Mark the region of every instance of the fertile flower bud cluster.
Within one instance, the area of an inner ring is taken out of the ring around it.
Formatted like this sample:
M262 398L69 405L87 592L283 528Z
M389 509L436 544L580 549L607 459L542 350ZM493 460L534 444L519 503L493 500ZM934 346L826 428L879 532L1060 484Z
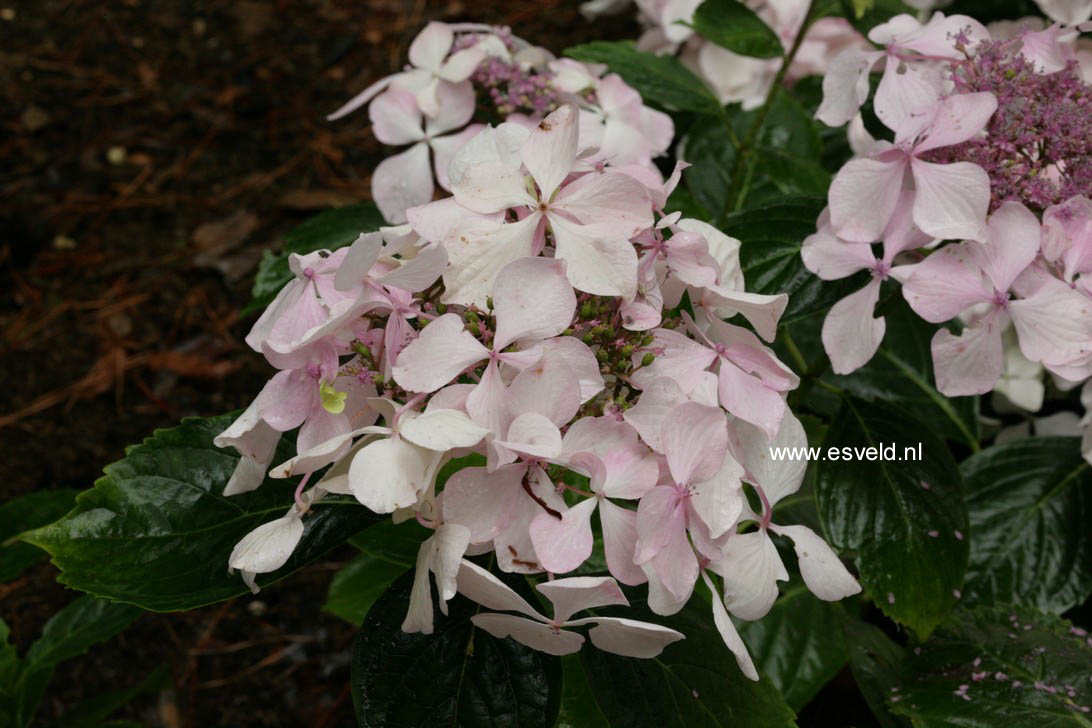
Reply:
M684 635L656 624L601 617L571 618L578 610L627 602L617 583L647 586L651 611L667 616L683 608L701 577L716 593L713 618L747 676L758 675L728 615L757 620L769 610L787 573L770 534L785 536L795 544L803 580L821 599L836 600L861 589L827 544L807 527L775 524L773 507L802 484L805 461L772 461L769 446L806 446L805 432L784 401L799 380L768 347L788 297L747 293L738 261L740 243L702 222L662 212L682 165L666 183L642 164L613 163L602 156L611 121L585 141L586 111L568 102L532 124L508 122L482 130L453 155L447 173L453 197L408 208L408 224L362 235L350 248L292 256L293 279L258 320L246 340L278 370L249 408L216 441L243 454L227 493L257 488L270 466L279 433L299 427L294 457L271 468L272 477L302 476L292 510L243 538L229 560L248 582L283 565L304 534L311 504L330 493L350 495L374 512L420 523L433 533L421 546L405 631L433 630L433 579L441 607L458 592L489 609L473 619L480 628L557 655L580 650L585 624L594 645L620 654L648 658ZM555 605L552 618L541 614L489 572L463 557L490 552L501 571L548 576L537 588ZM578 576L596 550L611 576ZM614 93L613 81L588 73L600 101ZM463 464L440 487L436 475L456 458ZM739 315L758 332L722 319ZM597 512L601 546L597 548L592 519Z
M1055 25L1039 32L1025 28L1008 40L993 40L988 30L970 17L937 13L925 24L903 14L871 30L869 38L885 50L848 50L836 58L824 80L824 99L817 116L829 125L850 122L849 134L856 156L837 173L816 233L806 240L801 253L806 266L825 280L840 279L862 270L871 271L871 282L833 306L823 324L822 339L835 373L848 374L870 361L885 333L885 318L874 316L882 283L889 278L902 284L902 295L920 317L936 324L959 318L963 329L957 334L941 327L931 342L937 388L947 396L982 394L996 388L1011 392L1006 369L1048 370L1062 390L1074 388L1092 377L1092 156L1092 87L1078 76L1073 46L1079 30ZM872 102L877 118L892 131L892 141L870 137L857 111L869 96L869 73L877 63L884 69ZM1092 460L1092 437L1088 437L1083 452ZM882 242L882 254L874 254L870 244Z

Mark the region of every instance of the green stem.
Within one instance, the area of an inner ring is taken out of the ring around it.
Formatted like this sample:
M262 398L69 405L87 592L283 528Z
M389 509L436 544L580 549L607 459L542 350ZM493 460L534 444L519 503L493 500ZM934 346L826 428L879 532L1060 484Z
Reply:
M804 21L790 48L784 57L762 105L756 113L755 118L743 139L737 146L737 152L731 176L731 186L728 197L732 205L730 212L738 211L742 206L747 188L747 180L743 179L745 167L753 155L754 147L770 109L771 104L780 89L789 68L796 55L813 20L814 0L812 0L808 6Z

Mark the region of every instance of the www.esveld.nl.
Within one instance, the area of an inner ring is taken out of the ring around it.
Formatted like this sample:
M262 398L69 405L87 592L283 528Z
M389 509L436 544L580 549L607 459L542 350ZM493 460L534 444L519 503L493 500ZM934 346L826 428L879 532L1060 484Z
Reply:
M824 448L820 447L769 447L770 459L777 461L813 460L842 461L922 461L922 443L906 446L882 442L874 446L845 446Z

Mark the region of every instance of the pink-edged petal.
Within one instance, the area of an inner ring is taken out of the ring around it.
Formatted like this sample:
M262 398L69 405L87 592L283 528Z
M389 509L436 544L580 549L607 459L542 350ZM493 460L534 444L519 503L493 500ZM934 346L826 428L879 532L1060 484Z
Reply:
M698 483L709 479L720 470L726 455L728 443L727 418L721 409L693 402L687 402L672 409L665 417L662 424L662 441L670 472L676 483L683 484Z
M458 132L453 134L431 138L429 142L433 152L434 168L437 184L446 191L451 191L451 186L449 170L452 161L461 148L480 133L485 127L479 124L473 124Z
M408 441L431 450L443 452L457 448L466 448L475 446L488 434L488 430L473 422L468 415L461 411L450 409L432 409L415 417L404 419L399 424L400 435Z
M517 222L505 223L471 220L453 227L443 241L449 255L450 265L444 272L445 292L441 300L448 304L476 305L484 309L492 293L499 271L512 261L531 256L535 234L541 218L537 212Z
M641 568L634 563L637 536L636 521L636 512L619 506L604 498L599 503L599 516L602 527L604 550L608 570L618 581L631 586L646 582L647 578Z
M692 485L691 507L708 529L709 539L717 539L732 529L736 524L743 510L744 500L741 488L741 479L744 474L744 469L730 453L724 457L720 468L711 478ZM693 533L695 525L691 519L691 529Z
M928 63L906 63L889 57L874 99L874 107L877 117L890 129L896 132L896 144L907 138L912 139L931 122L945 87L945 76L940 65Z
M401 627L403 632L410 633L432 634L434 627L434 618L429 563L433 548L432 537L420 544L415 564L415 572L406 615Z
M527 471L525 467L518 465L506 465L489 474L483 467L464 468L452 475L444 486L442 508L444 521L461 524L471 529L471 543L481 543L492 540L507 526L513 515L516 503L526 495L522 493L522 481Z
M956 337L946 329L939 329L932 339L931 346L937 389L947 396L958 396L983 394L991 390L1001 376L1003 360L1002 353L1001 320L1008 318L994 315L975 326L965 328L960 336Z
M580 611L601 607L618 605L629 606L628 601L615 581L609 577L595 577L586 576L558 579L538 584L537 589L550 600L554 607L554 622L567 622L572 615Z
M440 68L454 42L454 33L449 25L434 21L427 24L415 38L409 47L408 54L409 61L416 67L436 71Z
M716 566L724 579L724 603L729 612L742 619L751 620L759 619L766 615L778 596L777 581L788 581L788 574L772 541L763 530L733 535L727 540L723 560Z
M547 352L533 365L526 367L513 379L507 394L508 410L514 415L537 413L558 427L566 424L575 416L580 406L580 392L578 383L574 381L565 361L552 352Z
M502 213L487 215L475 212L458 204L454 198L449 197L407 210L408 223L414 233L423 240L433 243L442 243L456 226L465 226L474 221L500 223L502 219Z
M671 530L669 539L666 545L651 561L659 575L662 586L675 599L685 602L692 592L698 577L699 567L697 557L684 528L676 528Z
M667 243L667 265L677 278L691 286L706 287L715 285L718 273L717 261L710 255L707 241L701 234L683 231L674 234Z
M1010 201L1003 204L990 217L988 223L988 237L978 250L980 263L998 291L1007 291L1019 275L1032 263L1039 251L1041 234L1039 219L1019 202Z
M885 318L874 317L873 313L879 297L881 282L880 278L873 278L864 288L844 298L831 307L822 325L822 339L825 350L830 358L832 370L837 374L849 374L867 363L876 354L885 332Z
M548 214L548 220L556 243L556 257L566 261L566 275L572 286L583 292L598 295L632 298L637 290L637 255L634 247L623 233L616 228L607 224L587 225L576 224L555 214Z
M373 99L368 111L375 137L381 142L388 145L399 146L424 140L425 135L421 127L422 117L414 94L399 88L392 88Z
M802 577L809 590L819 598L828 601L836 601L860 592L861 587L827 543L808 527L798 526L770 526L773 531L792 539Z
M563 456L570 460L582 454L590 454L597 458L603 468L599 482L593 477L593 487L607 496L622 498L639 498L655 485L658 478L658 468L654 455L639 441L637 431L630 425L610 417L583 417L570 426L563 439Z
M515 341L523 339L544 339L559 335L571 324L576 305L576 297L566 277L564 261L540 257L519 259L508 264L499 274L493 292L493 300L497 323L493 346L497 352Z
M335 121L353 112L366 104L390 85L392 81L396 80L399 74L396 74L379 80L369 86L363 91L355 96L332 113L326 117L327 121Z
M531 522L544 511L539 501L555 511L562 512L567 508L564 500L543 470L536 465L528 469L527 482L537 501L521 488L515 500L512 520L494 540L493 545L498 565L502 571L527 574L540 573L542 569L529 532Z
M722 359L718 375L718 392L721 405L730 413L743 420L759 427L771 437L777 432L787 407L780 393L770 388L758 378L746 372L731 362Z
M685 510L681 503L679 494L674 486L665 485L653 488L640 500L636 522L638 539L634 562L640 564L647 562L665 549L675 533L682 533L685 541Z
M1028 298L1010 302L1009 309L1018 337L1021 350L1029 360L1051 364L1066 364L1081 356L1092 352L1092 299L1059 281L1051 280Z
M463 559L460 564L457 575L458 592L467 598L489 609L504 611L514 611L544 622L550 621L535 609L522 597L489 571L470 561Z
M990 33L980 22L969 16L960 14L946 16L942 13L936 11L928 22L918 30L904 35L895 41L898 47L916 51L920 54L953 58L961 58L961 53L955 46L955 35L965 31L968 38L967 46L973 48L979 41L991 39Z
M376 204L386 220L396 224L406 222L406 209L429 202L433 195L433 183L431 167L429 161L429 146L423 142L419 142L400 154L387 158L376 167L372 176L372 194Z
M686 396L679 384L673 379L664 376L644 382L643 392L636 405L623 412L624 421L636 429L643 441L656 452L664 453L662 423L667 414L677 405L687 401Z
M537 184L541 199L548 201L569 173L577 153L579 112L575 106L567 103L544 118L531 132L530 136L521 149L521 157L525 166Z
M262 419L274 429L282 432L296 428L304 421L318 395L318 382L304 370L285 370L274 375L260 392L256 400L257 410Z
M776 336L777 328L781 316L787 306L789 298L787 294L766 295L739 291L730 291L714 288L709 290L707 296L703 297L703 303L711 305L717 315L727 319L739 313L752 325L760 336L767 341L772 342Z
M441 602L445 602L454 597L457 591L457 577L461 566L462 558L468 548L471 534L467 527L455 523L445 523L438 528L431 539L433 542L428 566L435 575L437 589Z
M584 224L602 224L613 229L617 237L628 238L653 225L653 215L646 187L631 177L622 173L609 171L604 173L595 172L587 174L566 185L559 193L551 208L561 211Z
M602 391L605 385L597 360L589 347L577 338L569 336L562 336L540 342L535 348L541 350L543 354L559 360L568 369L570 377L578 383L581 403L586 402Z
M934 164L915 158L910 162L916 190L913 212L914 222L922 231L934 237L945 239L959 239L982 240L986 233L985 223L990 196L990 185L989 176L983 168L970 162L959 162L951 164Z
M875 257L872 253L870 246L857 243L851 243L838 238L830 224L829 210L825 210L817 222L818 231L805 239L801 248L801 258L806 268L824 280L838 280L875 265Z
M281 434L268 425L260 416L258 403L256 399L248 407L229 427L215 437L213 441L216 446L222 448L232 447L245 458L264 465L271 461Z
M650 623L625 618L609 617L592 617L569 622L567 626L581 626L585 624L596 624L589 632L589 637L595 646L605 651L628 657L648 659L659 655L667 645L686 638L683 634L670 628Z
M479 47L465 48L454 53L443 63L438 74L440 78L452 82L460 82L466 80L488 55Z
M558 656L576 653L580 650L585 640L579 633L559 629L550 625L507 614L484 613L475 615L470 619L475 625L499 639L510 637L520 643L539 651Z
M647 349L634 352L634 363L639 364L647 350L655 350L655 359L650 365L637 368L630 377L636 386L646 389L656 380L665 377L671 379L677 383L685 395L697 385L701 373L711 365L717 356L715 351L675 331L667 329L657 329L653 331L654 341Z
M432 392L447 384L466 368L488 357L488 350L466 330L460 316L449 312L430 322L415 340L402 350L393 369L394 380L405 389L416 392Z
M807 459L771 458L770 449L804 448L808 446L807 436L799 420L790 411L784 418L776 436L770 440L759 428L742 424L735 426L747 470L756 485L760 486L772 506L799 489L807 468Z
M428 137L432 138L462 127L470 121L473 115L475 107L475 93L465 93L465 87L460 84L450 83L440 83L437 87L436 94L438 105L437 113L425 119L425 131Z
M530 526L530 537L542 568L553 573L565 573L576 569L591 555L593 547L593 536L591 526L591 517L596 508L597 502L596 498L589 498L565 511L561 519L544 512L535 517ZM567 615L558 619L567 619Z
M518 124L510 123L503 123L495 127L487 127L469 139L452 157L448 170L449 176L453 187L459 184L472 168L482 164L495 165L518 174L521 166L520 149L529 137L529 131ZM528 204L533 203L533 198L523 190ZM463 190L467 194L471 194L472 190ZM523 176L520 172L519 179L522 183Z
M933 253L923 262L918 264L903 286L903 295L913 310L928 322L939 323L950 320L974 304L990 300L992 293L979 267L980 263L977 251L967 243L947 246Z
M377 231L369 233L361 233L351 246L338 269L334 279L335 287L341 291L349 291L359 287L377 261L383 246L383 235Z
M237 569L253 574L273 572L282 567L287 561L302 537L304 530L304 525L298 513L293 510L283 517L263 524L249 533L235 545L228 559L228 568Z
M514 451L534 457L552 459L560 455L562 447L561 436L557 426L545 416L535 412L527 412L515 418L509 427L506 439L497 439L497 444Z
M504 385L496 361L490 361L480 381L466 396L466 411L476 423L486 428L496 436L501 437L506 435L511 418L507 403L507 391Z
M816 118L829 126L840 126L850 121L867 99L869 92L869 72L876 61L883 57L883 51L864 50L858 47L850 47L838 54L831 62L822 82L823 96L822 102L815 114Z
M996 96L988 92L957 94L949 96L939 103L932 124L926 134L922 136L914 147L914 153L919 154L930 150L962 143L981 133L997 108Z
M362 505L377 513L391 513L397 509L415 505L420 493L429 485L433 473L434 455L429 451L393 437L372 442L354 454L349 470L348 477L353 494Z
M879 240L894 213L904 182L906 159L897 157L898 152L890 152L884 155L885 160L889 154L895 157L887 161L877 159L854 159L844 165L835 177L828 192L832 226L838 236L849 241L869 243Z
M702 576L707 586L712 593L712 606L715 624L725 644L735 657L738 665L745 676L754 681L759 681L759 676L748 651L725 608L722 600L708 575L703 571Z
M414 257L400 259L401 264L394 270L380 278L379 282L386 286L401 289L410 293L420 292L431 286L439 277L447 265L448 259L446 249L440 244L430 244L419 250Z

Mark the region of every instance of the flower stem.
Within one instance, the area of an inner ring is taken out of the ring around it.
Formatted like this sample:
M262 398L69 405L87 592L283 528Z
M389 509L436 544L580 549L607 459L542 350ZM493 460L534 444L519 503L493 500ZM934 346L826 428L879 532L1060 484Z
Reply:
M761 107L757 110L754 120L741 142L737 146L738 151L735 158L728 197L730 209L725 211L726 215L741 209L748 190L750 175L745 173L754 153L754 147L767 117L774 98L779 91L789 68L798 52L803 40L813 21L814 0L809 4L802 24L790 48L784 57Z

